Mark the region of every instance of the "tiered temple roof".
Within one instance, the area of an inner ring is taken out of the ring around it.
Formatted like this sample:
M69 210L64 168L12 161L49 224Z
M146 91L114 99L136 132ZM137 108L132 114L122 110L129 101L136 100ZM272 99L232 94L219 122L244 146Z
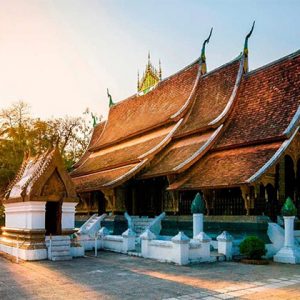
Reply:
M149 178L165 175L170 177L170 189L198 189L236 186L250 183L254 175L261 176L270 164L295 135L299 125L300 113L300 50L266 66L250 72L245 67L249 51L245 52L232 61L206 74L202 72L205 61L201 58L175 74L161 81L145 95L136 94L114 105L110 109L107 121L101 123L95 128L90 145L81 160L75 165L75 169L71 174L78 192L98 190L113 188L133 178Z

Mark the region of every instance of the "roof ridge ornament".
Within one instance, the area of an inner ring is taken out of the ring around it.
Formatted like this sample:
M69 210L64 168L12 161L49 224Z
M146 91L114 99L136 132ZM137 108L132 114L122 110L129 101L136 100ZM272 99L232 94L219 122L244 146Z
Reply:
M200 61L201 67L201 75L202 75L206 74L207 70L206 61L205 48L206 50L206 44L208 44L210 40L212 34L213 28L214 27L212 27L209 34L208 38L203 42L201 53L201 57Z
M116 104L113 102L111 94L110 95L109 90L107 87L107 95L109 99L109 108L110 108Z
M97 125L97 119L98 119L96 115L93 114L93 112L91 112L91 116L93 121L93 127L96 127Z
M255 24L255 21L253 21L252 27L250 31L246 36L245 39L243 52L244 58L244 73L247 73L249 68L248 57L248 41L253 32Z

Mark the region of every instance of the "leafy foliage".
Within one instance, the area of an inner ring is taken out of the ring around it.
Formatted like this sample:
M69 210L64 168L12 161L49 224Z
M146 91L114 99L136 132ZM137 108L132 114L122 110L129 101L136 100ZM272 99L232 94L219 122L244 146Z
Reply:
M284 216L296 216L297 214L297 210L291 198L289 197L288 197L285 202L281 210L281 214Z
M191 210L192 214L201 213L203 214L205 210L205 204L200 193L197 193L191 205Z
M70 169L75 162L79 159L85 150L89 142L92 129L92 124L87 120L86 116L76 117L53 118L46 120L42 120L38 118L33 118L30 114L30 110L28 105L21 101L5 109L0 110L0 196L8 183L13 179L22 162L25 152L29 152L33 155L40 154L44 152L51 147L58 145L67 168ZM85 113L85 115L89 114L88 109Z
M5 221L4 206L0 204L0 228L2 225L3 227L5 222L4 219Z
M247 258L252 259L261 259L262 256L266 254L265 244L262 240L255 236L247 236L242 242L239 247L240 249L240 253L246 256Z

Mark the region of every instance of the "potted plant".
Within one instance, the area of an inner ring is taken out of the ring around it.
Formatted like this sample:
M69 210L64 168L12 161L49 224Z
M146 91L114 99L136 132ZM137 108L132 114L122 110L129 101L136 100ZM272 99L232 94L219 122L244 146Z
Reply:
M240 249L240 253L246 257L241 260L241 261L245 263L256 264L268 264L268 261L261 258L266 254L265 244L262 240L255 236L247 236L242 242L239 247Z

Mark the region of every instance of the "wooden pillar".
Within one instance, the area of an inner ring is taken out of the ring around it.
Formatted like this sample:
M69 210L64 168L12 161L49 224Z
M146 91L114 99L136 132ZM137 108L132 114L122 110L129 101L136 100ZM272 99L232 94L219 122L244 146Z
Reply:
M171 194L173 205L173 211L174 215L178 214L179 210L179 191L172 191L170 192Z
M207 215L210 215L211 211L210 202L210 196L211 192L208 190L203 190L203 194L204 198L203 196L205 202L207 211Z
M107 212L112 212L112 214L120 214L125 212L126 211L124 195L122 194L123 190L109 189L105 190L103 190L104 195L107 202L106 209Z
M249 186L245 185L244 185L240 187L242 193L242 197L244 201L244 203L247 217L249 214L250 216L251 203L250 194L250 190Z

